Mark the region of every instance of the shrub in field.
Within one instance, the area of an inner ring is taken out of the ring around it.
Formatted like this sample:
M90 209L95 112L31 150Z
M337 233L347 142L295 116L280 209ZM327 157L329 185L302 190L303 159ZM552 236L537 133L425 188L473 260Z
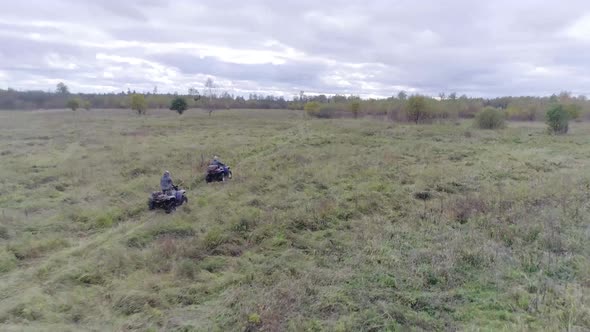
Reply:
M183 114L184 111L187 110L188 106L186 101L184 99L180 97L177 97L171 101L170 110L174 110L175 111L179 114Z
M483 111L479 112L476 116L475 122L477 127L481 129L497 129L505 127L505 114L500 110L493 107L486 107Z
M570 117L570 119L575 120L579 119L582 108L580 105L576 104L570 104L566 106L565 107L565 108L568 113Z
M540 106L534 105L523 106L517 105L510 105L506 110L506 114L507 118L511 120L524 121L535 121L538 117L539 110Z
M315 113L315 117L324 119L333 118L334 118L337 113L338 113L338 109L336 109L329 104L325 104L320 107L319 112Z
M353 101L351 105L351 111L353 115L354 118L357 118L359 114L360 110L360 102L356 101Z
M317 102L309 102L305 104L304 109L307 115L314 117L315 117L319 114L320 110L320 104Z
M81 107L88 111L91 109L92 105L90 101L86 100L81 103Z
M569 123L570 115L563 105L555 105L548 110L546 114L546 122L548 126L549 131L555 134L564 134L568 132L569 128Z
M81 105L81 101L77 98L73 98L67 101L67 107L71 109L72 111L76 111Z
M139 115L145 114L147 108L147 104L145 99L143 95L135 94L131 97L131 109L136 111Z
M417 95L409 98L406 105L406 113L409 121L415 122L417 124L426 120L430 117L430 115L427 108L427 104L426 97Z

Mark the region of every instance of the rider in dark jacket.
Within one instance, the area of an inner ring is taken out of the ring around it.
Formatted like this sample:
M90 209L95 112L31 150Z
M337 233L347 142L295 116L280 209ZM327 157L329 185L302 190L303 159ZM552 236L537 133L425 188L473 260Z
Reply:
M212 165L215 165L219 167L225 167L225 164L224 164L220 161L218 156L214 156L212 163Z
M226 166L225 164L220 161L218 156L214 156L213 160L211 164L216 166L222 169L226 176L229 175L229 171Z
M166 194L170 194L174 188L173 182L169 171L165 171L161 179L160 183L162 192Z

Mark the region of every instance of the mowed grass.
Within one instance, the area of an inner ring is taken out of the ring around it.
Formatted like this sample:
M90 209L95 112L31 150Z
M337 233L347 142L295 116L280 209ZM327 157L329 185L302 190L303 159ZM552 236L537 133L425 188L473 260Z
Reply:
M145 331L384 331L429 330L506 331L525 330L582 331L590 329L590 125L575 123L567 136L549 136L539 123L512 123L500 131L476 130L469 122L414 126L371 119L310 120L297 111L220 111L210 116L192 109L182 116L166 111L151 111L143 118L126 111L99 110L88 112L0 112L0 331L140 330ZM148 193L158 189L159 179L165 168L188 189L189 204L170 214L147 210ZM205 185L202 168L215 153L233 168L235 178L228 183Z

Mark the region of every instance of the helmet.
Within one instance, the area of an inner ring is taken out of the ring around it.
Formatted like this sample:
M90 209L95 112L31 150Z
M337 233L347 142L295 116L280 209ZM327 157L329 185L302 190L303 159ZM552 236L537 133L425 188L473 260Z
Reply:
M216 161L220 160L219 159L219 157L218 156L214 156L213 160Z
M164 175L170 175L170 173L167 169L164 173Z

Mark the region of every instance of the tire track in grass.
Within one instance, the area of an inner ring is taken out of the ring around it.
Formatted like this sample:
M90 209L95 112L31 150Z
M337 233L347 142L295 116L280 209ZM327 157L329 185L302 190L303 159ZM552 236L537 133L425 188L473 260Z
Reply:
M118 242L137 231L148 223L155 220L155 213L151 218L143 219L141 215L137 218L121 221L116 227L104 232L97 234L76 246L69 247L55 252L45 257L41 257L33 260L28 263L28 267L13 270L3 275L0 279L0 309L4 314L12 308L10 304L19 303L18 299L32 287L41 287L56 282L60 274L44 280L39 276L45 273L52 275L51 271L63 270L64 268L78 265L82 265L79 260L73 263L70 259L72 257L81 257L84 252L90 253L103 247L109 243ZM42 271L50 266L50 271L44 272Z

